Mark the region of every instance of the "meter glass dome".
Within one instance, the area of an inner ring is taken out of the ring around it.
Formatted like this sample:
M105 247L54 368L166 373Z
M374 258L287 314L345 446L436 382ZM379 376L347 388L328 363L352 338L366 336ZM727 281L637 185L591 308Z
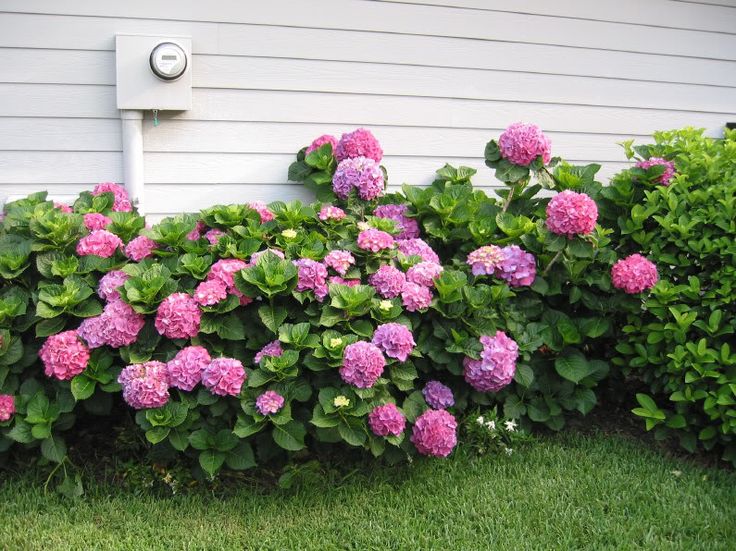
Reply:
M150 57L150 65L153 72L157 77L163 80L175 80L182 76L186 69L187 65L187 59L185 51L177 44L170 42L164 42L157 45L152 51Z

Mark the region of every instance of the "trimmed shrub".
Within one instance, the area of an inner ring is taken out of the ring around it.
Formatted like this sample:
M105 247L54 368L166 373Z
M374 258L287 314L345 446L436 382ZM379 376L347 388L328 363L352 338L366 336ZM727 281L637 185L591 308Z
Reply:
M718 448L725 460L736 462L736 352L734 348L736 325L736 132L727 130L724 139L704 138L702 130L685 129L654 134L655 144L634 147L629 143L625 144L628 157L637 161L636 166L615 176L610 187L603 189L604 217L616 231L614 238L621 255L641 254L653 261L664 276L647 296L633 298L628 305L629 314L616 350L619 356L613 361L633 379L643 382L651 395L637 395L640 406L633 411L661 438L673 433L687 450L693 451L700 445L706 449ZM631 281L648 277L645 266L638 261L621 273Z

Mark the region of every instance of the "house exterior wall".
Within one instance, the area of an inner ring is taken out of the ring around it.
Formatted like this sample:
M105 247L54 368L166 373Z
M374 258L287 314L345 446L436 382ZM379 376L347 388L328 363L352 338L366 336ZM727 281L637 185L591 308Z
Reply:
M341 0L290 1L182 0L1 0L0 5L0 191L12 197L43 189L62 199L102 181L123 181L120 122L115 100L115 33L191 35L193 42L193 110L160 114L157 128L148 112L144 121L146 212L157 217L223 202L309 198L305 189L287 181L287 170L295 152L320 133L339 134L359 126L369 127L382 142L391 185L430 183L434 171L446 162L480 168L476 184L493 187L492 174L481 167L484 143L517 119L539 124L551 136L554 153L575 162L602 162L604 179L625 166L623 151L616 143L629 138L644 140L655 130L689 125L706 127L714 136L726 122L736 121L736 1L688 2L673 0L413 0L391 1Z

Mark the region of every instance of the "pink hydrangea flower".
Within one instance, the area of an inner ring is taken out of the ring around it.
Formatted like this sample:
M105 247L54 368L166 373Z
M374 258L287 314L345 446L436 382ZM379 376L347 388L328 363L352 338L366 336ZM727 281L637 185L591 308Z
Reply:
M383 151L378 141L368 129L360 128L352 132L343 134L334 150L338 161L342 161L349 158L366 157L371 159L376 162L380 162L383 156Z
M654 166L664 166L665 168L664 172L657 180L657 182L665 186L669 186L671 180L675 174L675 167L674 163L665 159L656 157L653 157L649 159L637 162L635 166L646 170Z
M118 236L106 230L96 230L84 237L77 243L76 250L77 254L81 256L94 255L106 258L113 256L118 248L123 248L123 242Z
M457 422L453 415L443 409L437 410L430 409L426 411L416 419L412 432L411 440L419 453L426 456L445 457L449 455L457 444Z
M547 228L553 233L571 238L577 235L585 235L594 231L598 215L598 211L596 203L587 194L566 190L552 197L546 208L547 217L546 222Z
M73 209L68 205L60 202L54 201L54 207L60 210L65 213L73 213Z
M227 287L227 292L241 298L241 304L245 295L235 286L234 279L234 274L247 267L249 265L240 259L221 259L214 263L210 269L206 278L207 282L215 279L220 281ZM254 253L253 257L257 256ZM251 300L246 301L250 302Z
M205 387L209 389L211 393L221 396L236 396L240 393L242 385L247 378L247 375L240 361L236 359L228 358L217 358L212 360L208 366L202 371L202 382Z
M60 380L69 380L84 371L88 364L90 356L89 349L80 339L75 329L49 336L39 350L39 356L44 366L46 376L56 378Z
M398 436L402 434L405 429L406 424L406 420L403 414L394 403L388 403L387 404L375 407L368 415L368 423L373 433L378 436Z
M406 276L401 270L389 265L383 265L373 274L369 278L370 284L375 288L377 293L383 298L394 298L400 295L406 281Z
M144 363L129 365L122 370L117 380L122 386L123 398L127 404L135 409L147 409L163 407L169 400L169 376L166 364L158 361L149 361Z
M447 386L440 382L435 380L430 380L421 391L428 405L434 409L445 409L454 405L455 403L454 397L451 389Z
M216 245L221 237L226 234L221 229L214 228L207 231L204 236L208 241L212 245Z
M201 312L194 298L185 293L173 293L164 299L159 306L155 320L155 328L162 335L170 339L189 338L198 335L201 318Z
M275 219L275 214L269 210L267 204L261 201L248 202L248 206L252 209L258 212L262 224L271 221Z
M227 298L228 294L226 285L220 279L211 279L198 284L193 295L196 302L202 306L212 306Z
M441 265L432 262L423 261L413 266L407 271L406 280L427 287L433 287L435 279L440 276L444 269Z
M472 275L493 275L503 260L504 256L501 248L495 245L487 245L479 248L470 253L467 257L466 263L471 266Z
M353 287L357 286L361 284L361 279L344 279L338 276L331 276L328 281L329 284L333 284L344 285L349 287Z
M337 140L334 136L325 134L313 140L311 144L307 148L305 152L305 156L318 149L323 145L327 143L331 144L333 156L337 146Z
M390 234L373 228L369 228L360 232L357 239L358 247L364 250L368 250L375 253L385 249L391 249L394 245L394 239Z
M634 254L616 262L612 268L611 272L611 276L614 287L622 290L628 294L636 294L651 289L658 281L658 272L655 264L639 254Z
M254 357L254 362L257 366L264 357L279 357L283 354L283 350L281 344L279 340L275 340L265 345Z
M95 348L105 345L115 348L131 345L136 342L138 335L145 324L144 316L135 312L131 306L119 300L113 300L107 304L101 315L85 319L78 328L78 335L85 340L89 348Z
M397 224L400 233L396 237L396 239L411 239L419 237L419 226L416 220L406 216L407 206L396 204L388 204L377 207L374 212L374 216L381 218L394 220Z
M268 390L257 397L255 407L260 414L264 416L275 414L283 408L285 400L283 396L272 390Z
M125 248L125 255L130 259L137 262L151 256L153 252L157 247L157 243L151 239L145 236L138 236L130 241Z
M133 209L127 192L124 187L114 183L108 182L97 184L91 194L95 196L108 192L113 193L114 197L114 202L112 210L118 212L131 212Z
M536 277L536 261L534 255L523 250L515 244L502 248L503 258L500 264L496 267L495 275L501 279L505 280L512 287L519 287L532 285Z
M196 241L202 237L202 232L206 229L206 225L202 220L198 220L193 230L187 235L187 239L191 241Z
M388 323L377 326L372 339L372 343L381 349L388 357L397 359L402 362L406 361L416 344L414 340L412 332L405 326L399 323Z
M321 208L318 216L320 220L324 221L331 220L339 221L346 217L346 213L341 208L330 205L326 205Z
M524 166L530 165L537 157L541 155L545 164L549 163L551 156L551 142L543 132L535 125L518 122L509 126L501 135L498 142L501 155L503 158L517 165Z
M118 288L124 284L129 277L125 272L118 270L114 270L105 274L100 280L97 291L98 295L103 299L109 301L120 299Z
M188 346L180 350L173 359L166 364L168 372L170 386L178 388L185 391L190 391L202 380L202 371L211 363L211 358L208 351L203 346Z
M112 219L100 213L88 213L84 215L84 224L87 229L91 231L105 229L108 225L112 223Z
M371 343L363 341L360 341L347 345L344 350L343 357L343 364L339 371L341 378L347 383L359 388L371 388L382 374L385 366L385 359L381 351L378 347Z
M328 273L326 268L322 263L309 259L300 259L293 262L298 267L298 280L296 290L302 292L310 290L314 292L316 298L321 302L329 291L327 284Z
M422 260L435 263L440 264L440 260L438 256L435 252L426 242L419 238L412 239L398 240L397 243L398 249L403 255L408 257L413 256L419 256Z
M430 306L432 298L432 294L429 288L412 282L407 281L404 285L401 293L402 303L406 309L411 312L428 308Z
M512 381L516 368L516 361L518 357L518 344L502 331L498 331L494 337L484 336L480 337L480 341L483 346L480 360L474 360L468 357L464 358L464 378L475 390L482 392L498 392Z
M384 177L383 172L377 162L365 157L358 157L346 159L340 162L333 176L333 190L340 199L346 200L352 189L356 189L360 198L367 201L374 199L382 195L384 186Z
M8 421L12 418L16 411L15 407L15 403L14 396L6 394L0 394L0 422L4 422Z
M324 263L327 267L332 269L342 276L344 276L351 266L355 264L355 259L349 251L341 250L333 250L328 253L323 260Z

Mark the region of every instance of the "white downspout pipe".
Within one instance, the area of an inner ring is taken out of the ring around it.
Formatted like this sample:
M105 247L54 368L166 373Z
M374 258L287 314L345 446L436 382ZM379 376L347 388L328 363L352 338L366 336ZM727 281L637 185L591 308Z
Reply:
M120 110L122 129L122 145L124 182L132 203L138 210L141 215L145 215L144 192L144 178L143 133L142 127L143 111L137 110Z

